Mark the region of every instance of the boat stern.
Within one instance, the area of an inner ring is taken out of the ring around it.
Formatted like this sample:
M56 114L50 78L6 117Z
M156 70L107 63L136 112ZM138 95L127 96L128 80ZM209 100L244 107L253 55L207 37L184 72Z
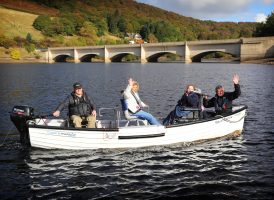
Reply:
M11 113L10 114L10 118L13 123L19 132L20 134L20 140L21 144L25 145L30 146L29 132L28 129L27 121L33 119L34 115L34 110L32 107L26 106L14 106Z

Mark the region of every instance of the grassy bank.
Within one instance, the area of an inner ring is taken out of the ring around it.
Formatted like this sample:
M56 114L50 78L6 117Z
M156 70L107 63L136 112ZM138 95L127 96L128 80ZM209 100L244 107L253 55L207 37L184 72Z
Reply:
M9 38L13 38L18 36L26 39L26 35L29 33L31 34L34 40L40 40L44 38L44 37L39 30L34 29L32 25L37 15L32 14L13 10L2 7L0 7L0 13L1 17L0 24L0 30L2 34Z
M0 47L0 63L36 63L44 62L45 61L41 59L38 53L32 52L33 53L29 53L24 49L26 48L14 48L6 49L2 47ZM11 52L14 50L16 50L18 54L18 59L13 59L11 55Z

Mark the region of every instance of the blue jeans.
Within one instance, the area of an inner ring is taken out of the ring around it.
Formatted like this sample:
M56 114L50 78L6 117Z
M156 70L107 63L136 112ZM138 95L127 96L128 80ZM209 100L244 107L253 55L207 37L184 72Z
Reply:
M188 111L184 111L183 108L184 107L177 106L176 105L175 110L171 111L167 117L163 120L163 125L167 126L168 125L174 124L174 122L175 118L182 117L186 117L192 112Z
M157 120L156 118L151 115L151 114L146 112L142 110L141 110L136 113L132 114L132 115L137 117L141 119L147 120L149 123L149 124L154 125L161 125Z

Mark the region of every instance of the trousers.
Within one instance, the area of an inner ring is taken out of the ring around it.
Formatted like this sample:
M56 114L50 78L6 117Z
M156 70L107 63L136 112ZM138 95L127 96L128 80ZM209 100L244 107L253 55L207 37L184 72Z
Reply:
M82 126L81 124L84 119L86 119L88 123L87 126L87 128L95 128L96 117L91 115L90 115L86 117L82 117L75 115L73 115L69 118L72 120L74 127L79 128L83 127Z
M138 118L147 120L149 123L149 124L154 125L161 125L157 120L156 118L151 115L151 114L146 112L142 110L138 111L137 113L131 114L134 116L138 117Z

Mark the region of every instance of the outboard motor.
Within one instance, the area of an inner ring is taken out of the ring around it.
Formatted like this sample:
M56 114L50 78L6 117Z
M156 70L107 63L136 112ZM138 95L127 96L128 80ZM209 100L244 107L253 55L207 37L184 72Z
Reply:
M29 134L27 125L27 121L33 119L34 119L34 110L32 107L26 106L14 106L11 113L10 114L10 118L12 122L13 122L17 129L20 133L20 140L21 144L30 146L30 143Z

